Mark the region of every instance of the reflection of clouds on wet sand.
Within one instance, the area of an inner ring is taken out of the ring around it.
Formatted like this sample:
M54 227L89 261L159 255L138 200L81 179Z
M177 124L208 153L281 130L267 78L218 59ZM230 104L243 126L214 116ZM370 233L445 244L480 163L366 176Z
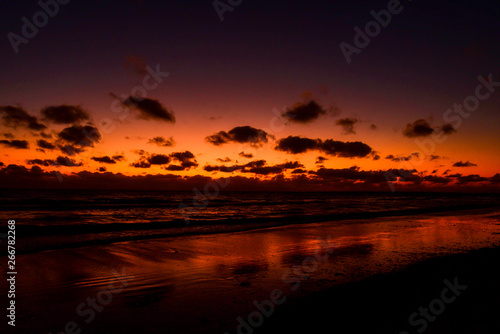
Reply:
M449 216L442 215L398 217L278 227L238 233L170 238L142 241L123 242L105 246L96 246L20 255L23 275L19 277L19 301L27 305L46 305L43 309L25 308L21 319L33 318L32 322L19 322L20 326L57 330L61 325L61 318L70 320L75 314L74 309L83 300L95 294L115 278L109 274L113 268L124 267L127 275L133 278L125 288L85 331L119 321L119 327L130 332L139 317L158 328L171 328L173 332L183 332L182 329L224 331L221 326L251 311L252 301L267 299L271 290L278 289L290 292L290 285L283 282L281 275L316 254L329 254L326 261L318 262L318 269L308 273L297 291L286 296L292 298L328 288L336 284L361 279L376 273L392 271L425 258L500 244L498 216L476 215ZM187 311L192 317L185 317Z

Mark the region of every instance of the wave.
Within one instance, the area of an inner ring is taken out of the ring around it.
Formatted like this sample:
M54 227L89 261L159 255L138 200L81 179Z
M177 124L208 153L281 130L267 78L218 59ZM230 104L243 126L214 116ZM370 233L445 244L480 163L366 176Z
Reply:
M424 214L487 208L500 207L496 204L471 204L467 205L454 205L425 208L415 208L396 210L356 212L317 215L287 215L276 217L243 218L235 219L231 218L221 219L184 221L180 219L170 220L161 220L142 223L125 223L87 224L69 225L49 225L45 226L26 224L16 226L16 234L21 238L26 239L25 248L18 251L19 254L65 248L71 248L94 245L100 245L118 242L127 241L188 235L212 234L245 231L256 229L295 224L314 223L322 222L353 223L357 220L365 220L370 218L404 216L416 216ZM7 255L4 250L0 255Z

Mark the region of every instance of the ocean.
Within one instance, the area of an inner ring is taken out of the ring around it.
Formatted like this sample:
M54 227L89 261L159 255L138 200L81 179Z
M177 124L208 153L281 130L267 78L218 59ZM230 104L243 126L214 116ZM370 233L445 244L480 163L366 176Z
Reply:
M2 221L15 220L19 253L29 253L54 249L71 248L95 244L103 244L121 241L196 234L223 233L290 224L332 221L332 225L347 222L354 225L357 219L363 218L411 215L487 207L500 206L500 194L419 193L327 192L222 192L211 198L205 198L192 192L130 191L0 190L0 213Z

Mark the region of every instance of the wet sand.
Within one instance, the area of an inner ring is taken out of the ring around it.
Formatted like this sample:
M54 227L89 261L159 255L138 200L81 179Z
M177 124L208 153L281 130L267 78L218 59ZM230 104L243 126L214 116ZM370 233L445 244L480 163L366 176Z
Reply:
M439 294L444 279L454 279L454 271L439 273L441 267L453 268L453 261L470 276L470 290L497 274L498 250L482 251L479 262L470 252L476 249L500 246L500 212L491 209L462 212L295 225L226 234L191 236L127 242L18 255L17 303L19 307L15 333L46 333L75 332L79 329L85 333L236 333L241 319L247 319L265 301L272 299L280 301L262 327L257 315L250 329L255 332L280 328L300 328L300 323L294 324L293 320L304 320L303 324L328 322L332 329L337 328L336 322L345 319L364 319L387 303L393 307L386 312L384 323L397 333L412 329L407 320L411 313L388 302L394 297L404 298L399 303L413 310L412 295L423 305L427 291L432 296ZM429 264L416 265L402 272L409 265L442 256L448 256L441 265ZM468 260L452 260L449 254L465 253ZM482 271L468 270L481 262ZM425 278L438 285L434 288ZM282 295L274 293L276 289L282 290ZM457 306L467 296L456 301ZM333 306L331 312L325 305Z

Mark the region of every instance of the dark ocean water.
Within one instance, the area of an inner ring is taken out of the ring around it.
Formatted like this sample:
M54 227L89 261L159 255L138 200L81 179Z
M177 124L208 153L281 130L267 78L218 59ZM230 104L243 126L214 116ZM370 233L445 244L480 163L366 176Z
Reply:
M324 221L336 221L341 224L343 220L384 216L409 215L493 206L500 206L500 196L496 194L393 193L311 193L269 192L264 193L244 192L228 192L209 198L189 192L131 191L56 191L0 190L0 216L3 222L12 219L16 220L16 230L20 251L33 251L136 239L187 234L217 233L293 223L306 223Z

